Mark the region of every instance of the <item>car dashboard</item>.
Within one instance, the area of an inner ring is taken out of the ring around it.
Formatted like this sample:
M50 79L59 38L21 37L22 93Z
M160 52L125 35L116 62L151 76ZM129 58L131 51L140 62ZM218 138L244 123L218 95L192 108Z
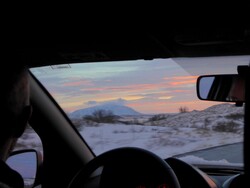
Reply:
M245 183L245 179L243 167L214 166L200 165L192 165L185 162L177 158L171 157L164 160L170 165L176 176L179 182L180 188L235 188L244 187ZM166 182L160 180L157 176L149 177L145 178L144 175L149 173L147 172L151 170L150 168L148 171L140 171L137 169L139 171L128 172L130 171L122 171L123 177L113 174L113 179L110 185L112 188L117 186L122 187L127 187L129 182L129 187L138 188L156 187L157 188L172 188L173 186L166 181ZM102 175L104 168L100 168L92 174L84 184L84 187L89 188L96 188L101 187ZM125 166L119 166L123 168ZM113 183L115 180L115 186ZM158 173L154 173L155 175Z
M169 163L171 167L174 171L179 181L181 188L196 188L200 187L211 188L230 188L243 187L244 181L244 172L243 167L239 167L211 165L192 165L185 162L179 159L175 158L170 158L166 159L168 165Z

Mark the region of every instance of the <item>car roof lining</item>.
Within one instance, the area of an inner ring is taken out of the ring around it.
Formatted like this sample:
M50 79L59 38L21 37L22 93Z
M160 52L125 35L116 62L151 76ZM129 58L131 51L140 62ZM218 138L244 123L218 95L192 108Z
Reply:
M48 36L47 38L24 43L21 41L17 41L15 48L27 61L31 67L44 66L54 64L62 64L84 62L92 62L115 61L129 60L165 58L182 57L196 57L238 55L250 55L250 28L218 28L214 29L200 28L191 28L165 29L161 28L160 31L147 32L143 31L138 32L118 33L103 33L95 34L85 33L81 35L77 35L64 36L63 39L58 36Z

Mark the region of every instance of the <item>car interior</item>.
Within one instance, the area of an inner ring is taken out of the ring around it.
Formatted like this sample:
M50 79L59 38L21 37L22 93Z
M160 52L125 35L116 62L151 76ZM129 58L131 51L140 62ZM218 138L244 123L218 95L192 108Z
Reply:
M201 100L235 102L239 105L244 105L244 125L243 160L244 168L225 169L214 166L197 168L174 157L163 159L156 154L140 148L126 147L117 148L97 155L79 132L71 119L37 77L34 72L30 71L31 103L33 107L33 113L29 124L41 140L42 152L31 146L29 150L24 150L20 153L34 152L37 165L33 184L26 187L40 187L44 188L57 187L65 188L84 187L125 187L130 188L155 187L176 188L193 187L220 188L247 187L247 180L250 175L250 156L246 149L250 147L249 103L250 63L249 58L249 65L239 67L238 73L245 82L245 99L227 101L224 85L230 88L229 78L219 80L221 84L213 85L215 88L220 86L222 98L216 98L217 90L213 90L208 97L198 94ZM240 28L190 28L168 29L150 32L139 32L111 35L100 34L100 35L88 34L79 36L78 40L69 37L66 42L50 43L46 41L41 44L27 43L25 46L22 42L17 43L13 52L25 59L30 69L48 66L57 66L57 69L63 69L63 65L93 62L103 64L114 61L150 60L172 58L193 58L230 56L250 56L250 28ZM199 82L210 75L200 75ZM18 156L20 152L16 152L9 157ZM200 85L197 89L202 88Z

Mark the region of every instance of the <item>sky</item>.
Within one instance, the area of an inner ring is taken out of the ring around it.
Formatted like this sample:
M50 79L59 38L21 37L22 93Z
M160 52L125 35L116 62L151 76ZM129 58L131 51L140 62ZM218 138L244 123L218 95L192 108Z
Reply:
M228 73L237 73L237 64L249 64L250 56L240 56L242 57L210 58L189 58L163 59L128 61L96 63L75 64L36 68L31 70L36 77L41 81L63 109L68 113L81 109L106 103L116 103L121 105L125 105L134 109L139 112L147 114L158 113L177 113L180 107L186 107L190 110L201 110L217 103L215 102L201 101L196 97L196 80L198 76L203 74Z

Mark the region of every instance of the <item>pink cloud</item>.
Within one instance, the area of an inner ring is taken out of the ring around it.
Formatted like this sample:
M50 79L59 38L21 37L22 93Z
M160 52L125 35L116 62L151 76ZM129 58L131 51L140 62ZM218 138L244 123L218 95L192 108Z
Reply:
M86 86L86 85L90 86L94 84L90 81L88 80L83 80L81 81L77 81L73 82L75 81L69 82L67 82L62 85L64 86Z
M197 80L197 77L199 76L180 76L178 77L174 77L168 78L170 77L164 78L162 79L166 80L170 80L170 82L168 84L172 86L177 86L191 84L195 84Z

